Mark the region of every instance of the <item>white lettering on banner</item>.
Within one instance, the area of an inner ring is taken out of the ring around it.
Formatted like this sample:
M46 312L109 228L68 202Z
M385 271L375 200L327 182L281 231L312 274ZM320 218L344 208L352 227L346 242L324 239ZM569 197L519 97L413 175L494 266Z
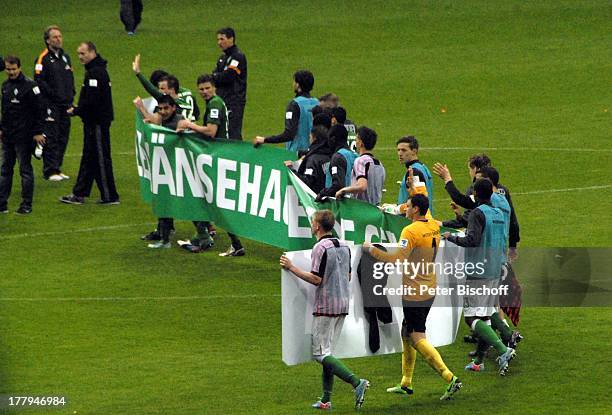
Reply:
M394 235L392 231L387 230L383 232L385 232L387 236L387 241L390 243L397 243L397 240L395 234ZM382 232L382 227L381 230Z
M281 203L281 171L277 169L271 169L270 176L264 194L258 217L265 218L269 209L273 209L273 220L280 223L282 210Z
M390 231L385 231L383 228L379 228L373 225L367 225L366 227L364 240L368 242L372 242L372 238L374 237L380 240L374 242L383 242L396 243L397 241L396 236Z
M216 207L283 223L287 225L287 237L292 238L302 238L311 239L312 235L308 218L314 214L316 208L308 203L302 204L293 185L287 185L283 190L281 185L284 172L278 169L270 169L264 188L262 183L264 171L263 166L224 158L216 158L209 154L199 154L182 147L174 147L174 165L163 147L155 144L149 153L150 144L139 130L136 137L136 154L139 176L150 181L150 189L153 194L159 194L159 186L168 186L168 192L171 196L202 198L209 204ZM337 235L351 245L362 238L355 234L358 219L339 218L334 227ZM364 240L371 242L385 242L396 243L396 236L390 231L373 224L366 224ZM164 140L163 134L153 133L150 138L158 142Z
M283 214L284 223L288 226L288 236L292 238L311 238L312 235L310 226L299 226L300 218L306 218L308 217L304 207L299 204L297 194L293 186L289 185L286 187Z
M187 181L191 192L194 197L203 197L203 191L200 180L198 180L197 173L192 167L195 163L193 161L193 153L189 151L189 160L183 148L176 148L175 152L176 174L176 192L177 196L182 197L184 196L184 177Z
M367 225L365 231L365 235L364 240L367 242L372 242L372 238L373 236L377 238L379 238L378 230L376 226L372 225Z
M213 201L213 195L214 189L212 181L209 177L204 170L204 164L212 168L212 157L208 154L200 154L196 159L196 169L199 177L204 186L203 190L205 199L210 205Z
M355 228L354 227L354 221L346 219L340 218L340 223L336 222L334 228L336 232L340 239L346 241L349 246L354 245L354 240L348 240L346 236L346 232L354 232Z
M262 173L262 166L256 165L254 166L253 181L249 181L250 165L247 163L240 163L240 181L238 205L238 211L244 213L247 211L247 196L250 195L251 201L249 214L257 217Z
M227 177L226 175L228 171L236 171L237 167L237 161L220 158L217 161L217 168L218 172L217 181L216 204L220 208L231 210L235 210L235 201L230 199L226 198L226 190L236 190L236 180Z
M159 185L167 185L171 195L176 195L172 169L168 158L163 147L155 146L153 150L152 177L152 188L151 190L153 194L158 194ZM163 168L163 174L162 171L162 166Z
M148 150L149 146L148 142L143 142L142 137L142 133L139 131L137 131L136 150L136 160L138 171L139 176L148 179L150 182L151 176L149 154Z

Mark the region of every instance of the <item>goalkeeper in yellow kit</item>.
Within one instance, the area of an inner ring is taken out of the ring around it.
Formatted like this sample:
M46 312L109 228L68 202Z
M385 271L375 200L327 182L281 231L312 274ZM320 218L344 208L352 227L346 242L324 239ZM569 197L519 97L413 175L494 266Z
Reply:
M448 369L437 350L427 341L425 332L427 316L435 298L426 290L420 290L421 285L430 288L436 288L436 277L434 267L427 266L414 273L409 268L402 278L404 286L413 287L413 295L404 295L403 301L404 320L402 326L402 341L403 345L402 362L402 379L400 384L386 390L391 393L413 394L413 385L412 381L417 351L426 361L447 383L445 391L440 400L447 400L462 387L461 381ZM427 216L429 205L428 198L422 194L415 194L408 201L406 205L406 216L413 222L404 228L400 237L400 248L394 253L387 253L366 242L363 246L364 250L379 261L390 262L407 260L412 263L433 264L440 239L440 226L435 220Z

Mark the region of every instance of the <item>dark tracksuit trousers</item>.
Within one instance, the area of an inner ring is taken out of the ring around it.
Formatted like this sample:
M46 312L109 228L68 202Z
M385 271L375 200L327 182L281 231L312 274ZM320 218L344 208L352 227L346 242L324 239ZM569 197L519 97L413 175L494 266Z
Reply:
M43 177L47 178L52 175L60 173L69 138L71 122L70 117L66 112L69 107L53 104L49 104L48 109L51 112L46 114L47 121L45 122L44 131L47 141L44 147L43 156Z
M140 23L143 9L143 5L142 0L121 0L120 14L120 18L125 28L126 32L135 32L136 28Z
M119 199L115 184L112 165L110 137L110 124L103 125L92 123L84 123L84 143L82 156L77 180L73 190L73 195L81 197L89 197L94 181L95 181L100 192L101 200L106 201L115 201Z
M15 163L18 162L21 179L22 193L21 191L22 198L21 207L31 208L32 204L34 187L34 178L33 169L31 163L31 157L34 146L34 141L30 139L21 139L16 142L2 142L3 161L0 170L0 210L5 210L7 206L7 202L12 189L13 176Z

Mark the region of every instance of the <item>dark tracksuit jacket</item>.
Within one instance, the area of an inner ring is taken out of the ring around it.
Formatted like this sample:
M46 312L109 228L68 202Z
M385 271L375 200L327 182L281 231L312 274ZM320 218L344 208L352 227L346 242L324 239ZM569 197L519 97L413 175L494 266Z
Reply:
M40 89L34 81L26 77L22 73L15 80L7 79L2 85L2 102L0 128L3 134L3 162L0 171L0 210L6 209L7 201L11 191L15 161L19 162L20 173L22 181L22 207L31 208L32 204L34 185L34 177L31 162L31 156L34 145L33 136L43 134L44 116Z
M110 134L110 125L114 117L112 100L111 83L107 69L107 62L99 55L84 66L86 71L79 97L78 105L73 114L81 117L84 127L84 146L78 178L73 191L74 195L81 197L89 196L94 179L97 184L103 201L117 201L119 197L116 190L112 168Z

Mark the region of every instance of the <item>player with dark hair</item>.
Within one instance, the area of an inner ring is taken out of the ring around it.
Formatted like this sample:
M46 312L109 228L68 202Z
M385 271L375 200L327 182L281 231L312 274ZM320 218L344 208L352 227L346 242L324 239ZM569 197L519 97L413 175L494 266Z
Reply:
M479 271L474 271L467 275L465 284L469 290L490 290L497 287L501 278L507 241L508 215L499 208L492 205L493 185L489 179L477 179L474 183L474 194L478 206L470 212L464 238L445 232L444 237L450 242L462 247L469 248L466 252L466 264L470 263L475 264ZM479 371L484 370L484 357L487 349L492 345L498 353L499 374L503 376L507 373L509 364L516 354L514 349L506 346L491 327L490 318L496 310L497 300L495 295L473 295L469 294L464 297L464 315L466 323L470 326L479 339L476 358L466 366L466 370Z
M462 228L467 226L467 220L474 202L473 198L473 184L476 179L476 174L481 168L492 165L489 157L484 154L476 154L471 156L468 161L468 172L471 179L471 182L466 191L464 196L455 196L459 193L452 191L455 186L452 182L452 178L448 180L450 176L447 166L440 163L434 163L433 168L434 173L440 177L446 182L445 187L453 200L451 206L456 215L455 219L443 222L443 226L451 228ZM458 206L464 207L466 209L461 216Z
M31 159L34 143L44 144L45 140L43 135L44 119L43 104L41 98L41 92L37 84L22 73L20 58L10 55L3 58L2 64L5 68L8 79L1 85L2 101L0 128L0 139L2 154L0 172L0 213L8 213L7 202L11 192L15 162L18 162L21 179L21 191L22 201L16 213L21 214L30 214L32 209L34 186L34 177Z
M328 130L331 128L332 124L332 118L329 113L323 112L320 113L313 116L313 127L320 126L321 126Z
M433 182L431 173L427 167L418 159L419 147L419 143L416 137L412 136L404 136L397 140L396 144L397 154L400 162L405 165L406 171L401 182L398 197L398 204L406 203L409 196L407 182L409 178L409 173L408 169L412 167L413 180L416 178L425 185L431 213L433 216Z
M323 396L311 406L316 409L327 410L331 409L331 396L333 387L334 375L353 386L355 393L355 408L359 409L363 404L366 392L369 386L369 381L355 376L340 360L333 356L334 346L341 332L344 320L349 310L351 267L351 255L349 247L337 238L332 236L335 220L333 213L328 210L316 211L311 220L311 229L318 241L313 247L311 256L312 264L310 273L301 269L294 265L290 259L284 255L280 257L280 265L300 279L317 286L313 311L312 338L312 349L313 359L322 365L323 373L322 381L323 385Z
M336 192L336 198L340 198L349 193L354 194L356 199L365 201L376 206L380 204L382 197L382 191L385 179L385 170L381 162L375 158L371 152L375 146L377 141L377 135L375 131L365 126L357 128L357 140L356 140L359 157L354 161L350 186L344 187Z
M310 93L314 85L314 75L309 71L305 70L301 70L294 73L293 78L293 88L296 95L287 105L285 113L285 126L284 130L281 134L267 137L256 136L252 142L256 146L266 143L286 143L286 149L297 153L303 150L307 150L309 146L309 135L313 124L312 109L319 103L316 98L311 97Z
M40 87L43 103L46 108L46 114L44 132L46 142L43 153L43 178L52 181L66 180L70 178L63 173L61 169L70 134L70 118L66 111L73 105L75 93L73 69L69 55L64 52L62 34L58 26L53 25L46 28L44 32L44 39L46 47L37 58L35 62L34 80Z
M151 74L149 78L149 82L154 85L158 85L159 81L163 78L171 74L162 69L155 69ZM178 91L181 92L183 91Z
M328 164L333 151L328 142L328 130L324 125L313 126L310 135L310 147L303 157L301 162L297 171L292 169L293 161L286 161L285 165L293 170L297 175L313 192L318 193L325 187L325 173L324 166Z
M171 96L175 101L183 118L193 121L199 119L200 111L191 90L181 87L178 79L174 76L168 74L164 71L159 70L155 71L151 74L151 80L148 80L141 72L141 57L138 53L134 59L132 66L134 73L145 89L151 96L157 100L165 94ZM153 80L157 80L157 84L154 84Z
M156 110L153 114L147 111L141 98L137 97L133 100L135 107L142 113L144 121L152 124L159 125L172 130L176 130L183 116L177 112L177 105L173 98L169 95L163 95L158 99ZM171 248L170 236L174 228L174 218L164 217L158 219L158 223L156 229L150 233L140 238L144 240L152 242L148 244L148 248L158 249L163 248L167 249ZM194 223L198 229L197 223Z
M245 54L235 45L236 35L234 30L230 27L220 28L216 33L217 39L217 43L223 52L221 56L217 59L217 64L212 74L214 78L218 94L227 105L229 116L229 139L236 140L242 140L242 130L244 113L244 109L246 104L247 82L247 60Z
M352 121L347 118L347 114L345 108L338 106L331 109L332 121L332 125L338 124L342 124L346 128L348 135L347 139L348 143L348 148L352 151L356 151L356 142L355 144L356 136L356 127L353 121Z
M341 124L334 124L329 132L329 145L333 152L328 168L325 171L325 187L317 194L317 201L322 201L327 197L334 197L339 190L343 188L351 185L351 178L353 165L358 156L355 152L351 151L347 141L348 133L345 127Z
M228 139L228 111L222 98L216 95L216 90L214 77L209 74L205 74L198 77L197 84L200 95L204 100L206 104L202 127L189 120L181 120L178 125L177 131L181 131L185 129L189 129L209 138L224 139ZM210 248L213 243L209 230L215 229L209 221L197 223L198 235L188 244L198 248L198 252ZM227 233L231 241L230 247L224 252L218 255L223 257L244 256L245 250L237 236L231 233Z
M402 379L399 385L386 389L389 393L413 394L412 376L414 372L417 350L426 361L447 383L446 390L439 400L449 400L462 386L461 381L448 369L437 350L426 340L426 319L436 296L429 294L429 289L435 288L437 283L435 272L426 272L431 268L427 265L433 263L440 240L440 227L436 220L425 217L430 207L428 198L421 194L417 194L408 199L406 211L406 217L413 222L403 229L400 238L400 247L393 253L384 251L367 242L363 244L363 249L377 260L386 262L407 261L416 264L424 264L423 271L415 272L409 269L403 276L403 286L413 287L414 295L407 294L403 296L403 307L404 319L402 325L402 341L403 345L402 362ZM422 287L427 287L426 291L421 291Z

